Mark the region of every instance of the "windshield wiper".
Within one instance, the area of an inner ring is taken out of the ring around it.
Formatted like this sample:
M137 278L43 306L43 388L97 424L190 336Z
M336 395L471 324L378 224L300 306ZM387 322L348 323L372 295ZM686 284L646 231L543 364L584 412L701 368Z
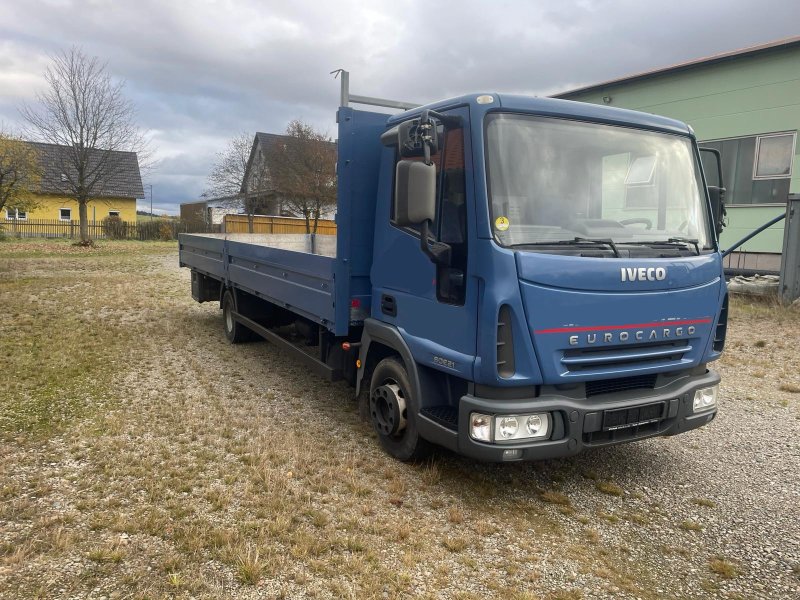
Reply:
M508 247L514 248L518 247L533 246L568 245L604 245L610 247L615 257L620 258L621 256L614 241L609 238L600 239L579 237L575 236L573 239L561 240L545 240L532 242L513 244Z
M663 246L686 246L690 245L694 247L697 255L700 255L699 240L693 238L675 237L671 237L664 241L654 241L648 240L624 242L619 242L620 244L627 245Z

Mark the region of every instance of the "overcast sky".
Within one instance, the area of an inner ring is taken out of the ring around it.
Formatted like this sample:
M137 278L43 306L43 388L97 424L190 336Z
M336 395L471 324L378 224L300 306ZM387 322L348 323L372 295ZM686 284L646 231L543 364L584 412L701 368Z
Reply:
M20 123L18 106L41 90L49 56L74 44L107 62L111 76L126 81L126 91L138 108L138 124L151 135L160 164L145 180L148 197L140 206L149 205L149 185L153 186L154 208L176 213L178 204L198 198L214 159L229 138L241 132L283 132L290 118L303 118L335 137L334 115L338 102L338 84L328 72L340 67L351 71L351 92L423 103L479 90L544 95L661 66L800 34L800 2L796 0L672 0L663 3L634 0L485 1L429 2L414 0L309 1L273 2L266 0L134 0L0 0L0 122L13 126Z

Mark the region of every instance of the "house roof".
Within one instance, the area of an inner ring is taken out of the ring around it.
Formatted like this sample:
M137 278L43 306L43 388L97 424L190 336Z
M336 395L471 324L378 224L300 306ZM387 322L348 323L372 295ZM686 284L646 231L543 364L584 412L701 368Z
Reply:
M288 138L288 136L261 132L256 132L251 149L240 190L240 193L247 193L247 183L249 176L256 154L258 148L260 147L262 152L266 153L267 149L272 147L275 143L284 138Z
M111 151L98 150L90 150L89 162L91 167L104 159L109 161L108 176L98 183L99 189L92 194L93 197L141 198L145 197L139 166L137 154L133 152ZM37 151L42 173L40 188L41 193L68 194L68 183L63 180L65 176L75 172L69 159L70 147L60 145L36 142L26 142Z
M209 198L205 200L205 204L210 208L221 208L242 207L244 198L241 194L237 194L221 197Z
M690 69L763 53L785 49L800 45L800 36L795 36L721 53L650 70L562 92L552 95L552 97L568 99L576 95L599 90L614 85L652 78L666 74Z
M291 136L280 134L257 132L254 138L240 190L240 193L247 193L246 187L250 172L258 149L260 148L265 156L275 144L283 140L289 140ZM336 142L329 142L332 146L336 147Z
M201 206L209 208L227 208L236 205L241 205L243 201L243 197L240 193L235 195L222 196L181 203L180 206Z

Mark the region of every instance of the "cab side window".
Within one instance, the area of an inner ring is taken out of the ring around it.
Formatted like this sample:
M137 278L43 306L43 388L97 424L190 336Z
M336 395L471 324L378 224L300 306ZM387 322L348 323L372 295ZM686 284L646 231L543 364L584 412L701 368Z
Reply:
M464 304L467 261L467 219L465 185L464 133L462 128L450 128L445 130L441 124L438 128L439 149L431 155L431 160L436 168L436 195L437 199L436 218L429 230L435 240L449 245L451 249L451 260L449 266L437 266L436 298L441 302L460 305ZM410 233L420 236L420 225L401 228ZM405 160L423 161L422 156ZM395 165L400 159L399 153L396 153ZM390 213L394 215L394 205Z
M440 301L455 304L464 304L467 263L467 219L465 186L465 162L463 128L449 129L445 134L439 181L439 200L438 217L437 240L451 246L451 262L449 267L441 267L437 269L437 297Z
M465 174L463 140L463 129L454 129L447 132L445 139L443 162L443 168L436 168L442 172L439 178L439 195L440 201L439 220L439 241L451 244L466 244L466 213L465 190Z

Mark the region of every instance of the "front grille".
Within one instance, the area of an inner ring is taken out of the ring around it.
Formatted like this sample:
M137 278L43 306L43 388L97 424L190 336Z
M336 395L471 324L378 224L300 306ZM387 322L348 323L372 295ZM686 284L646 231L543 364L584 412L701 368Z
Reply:
M605 410L602 415L602 425L599 431L584 432L583 437L584 443L588 445L604 445L645 438L656 434L668 427L668 403L663 401L643 405Z
M658 433L662 428L662 422L654 422L631 428L615 430L593 432L583 434L583 440L586 445L600 445L617 443L631 441L651 436Z
M657 375L651 374L620 378L592 381L586 382L586 397L589 397L629 390L640 389L654 389Z
M623 369L632 365L656 364L663 365L667 363L681 361L693 348L686 339L666 342L658 342L650 344L633 344L609 347L569 349L564 351L561 361L562 365L570 372L583 372L600 369L606 371L610 369Z

